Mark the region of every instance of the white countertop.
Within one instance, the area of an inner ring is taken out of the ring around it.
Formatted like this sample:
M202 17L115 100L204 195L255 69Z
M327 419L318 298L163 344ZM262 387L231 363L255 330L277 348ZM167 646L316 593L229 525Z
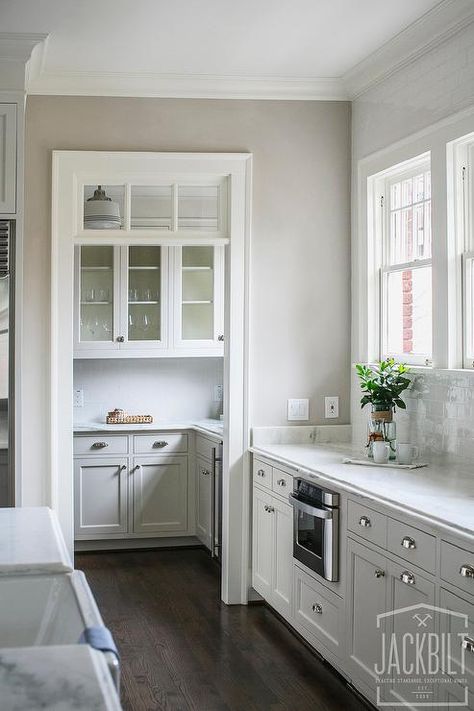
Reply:
M297 469L314 474L337 487L374 499L382 503L392 505L425 518L432 522L442 524L462 533L474 536L474 469L466 465L443 464L439 462L430 463L428 467L411 470L347 464L342 463L343 458L351 455L360 459L360 452L356 452L348 445L274 444L262 444L250 448L253 453L271 458Z
M47 507L25 507L23 508L6 508L0 509L0 575L16 574L59 573L72 571L73 566L68 552L55 514Z
M197 421L169 422L163 422L157 421L152 423L140 424L111 425L101 422L92 422L78 423L74 424L73 429L75 434L79 434L91 432L113 432L158 431L193 430L209 435L223 436L223 422L219 420L208 419Z
M3 711L35 711L42 709L49 711L120 711L121 707L120 702L102 653L96 651L87 645L64 645L60 646L0 649L0 706Z

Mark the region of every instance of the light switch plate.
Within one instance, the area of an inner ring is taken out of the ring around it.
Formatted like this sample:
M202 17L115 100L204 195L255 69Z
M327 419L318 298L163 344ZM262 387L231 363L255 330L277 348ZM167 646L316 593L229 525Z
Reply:
M309 398L301 398L299 399L288 399L288 413L287 417L288 421L309 421Z

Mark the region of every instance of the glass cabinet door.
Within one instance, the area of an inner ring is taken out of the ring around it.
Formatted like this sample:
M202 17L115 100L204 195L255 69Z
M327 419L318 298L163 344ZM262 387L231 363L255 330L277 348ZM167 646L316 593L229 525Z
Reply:
M177 277L178 291L176 295L177 319L179 326L177 337L178 344L182 347L205 347L223 338L220 332L222 328L222 306L223 256L222 249L211 246L186 246L178 249L178 272Z
M138 341L144 347L155 347L164 341L163 284L166 279L166 249L159 246L131 246L123 250L127 261L125 282L127 290L126 298L127 306L127 342L135 348Z
M77 347L90 348L103 348L106 343L111 347L115 347L114 329L116 320L114 291L115 287L114 260L114 246L83 246L76 249L76 294L78 315L75 338Z

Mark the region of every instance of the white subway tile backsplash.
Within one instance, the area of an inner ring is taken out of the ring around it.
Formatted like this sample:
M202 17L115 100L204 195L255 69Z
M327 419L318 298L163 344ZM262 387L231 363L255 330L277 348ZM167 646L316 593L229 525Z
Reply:
M402 396L407 406L406 411L398 410L396 414L397 428L397 437L399 441L409 441L419 446L421 458L428 458L433 455L465 460L474 464L474 372L467 371L463 372L434 370L421 374L412 374L412 387ZM359 446L364 443L367 437L367 422L369 415L369 408L360 409L359 404L361 394L358 380L354 371L352 381L352 418L353 444Z

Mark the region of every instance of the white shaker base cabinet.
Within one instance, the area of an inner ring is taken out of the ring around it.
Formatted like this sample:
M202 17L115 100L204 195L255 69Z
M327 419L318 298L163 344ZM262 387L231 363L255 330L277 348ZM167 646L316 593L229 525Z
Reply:
M128 467L126 458L84 458L74 460L75 490L75 533L80 535L93 536L97 534L109 534L126 533L128 528Z
M187 456L169 456L145 457L134 460L133 475L133 533L183 532L187 530L187 501L188 495Z
M278 498L255 486L253 501L253 587L281 614L288 619L291 615L293 578L293 542L292 538L293 524L293 510L291 506Z

